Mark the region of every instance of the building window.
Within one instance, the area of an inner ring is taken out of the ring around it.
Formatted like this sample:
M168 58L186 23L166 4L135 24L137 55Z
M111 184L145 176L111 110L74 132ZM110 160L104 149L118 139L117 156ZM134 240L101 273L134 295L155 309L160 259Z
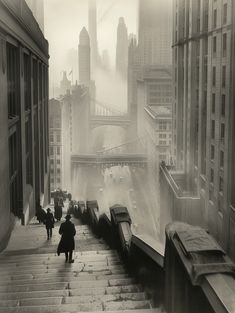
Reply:
M225 87L226 83L226 66L223 66L222 69L222 87Z
M33 104L36 105L38 104L38 63L36 59L34 59L33 62Z
M61 139L61 137L60 133L57 133L57 137L56 135L57 139L57 143L60 143Z
M220 138L222 143L224 144L225 134L225 124L223 123L221 123Z
M60 184L60 178L57 178L57 184Z
M53 147L50 147L50 155L53 155Z
M50 159L50 164L53 165L54 164L54 160L52 159Z
M26 54L24 54L24 94L25 110L27 111L31 109L31 81L30 64L30 56Z
M223 24L226 24L227 22L227 3L225 3L223 7Z
M215 148L213 144L211 147L211 160L214 160L215 152Z
M57 174L60 174L60 168L57 168Z
M215 86L216 84L216 68L217 67L213 66L212 71L212 85Z
M19 102L19 68L18 55L18 51L16 47L8 43L7 44L7 83L8 105L8 118L12 118L18 115L19 115L19 108L20 106L18 102Z
M222 95L221 108L221 115L224 116L225 116L226 104L226 97L223 93Z
M215 97L215 93L213 93L212 96L212 109L211 110L214 115L215 112L215 104L216 98Z
M33 181L32 165L32 134L31 123L29 119L25 124L25 148L26 166L26 183L32 185Z
M216 48L217 44L216 37L215 35L213 38L213 56L216 56Z
M216 28L217 26L217 9L214 9L213 16L213 27Z
M211 169L210 174L210 182L213 183L214 181L214 171L215 170Z
M57 164L60 164L60 160L57 159Z
M211 123L211 136L213 140L215 137L215 120L212 120Z
M226 57L227 51L227 34L225 33L223 34L222 45L222 53L223 57Z
M224 166L224 152L222 151L220 151L220 167L223 168Z
M16 215L20 215L20 201L22 194L22 186L20 170L19 165L19 146L18 137L16 132L14 132L9 138L9 164L10 186L10 207L12 212Z
M222 192L223 192L224 188L224 182L222 177L220 177L219 180L219 191Z
M57 147L57 155L60 155L60 147Z
M49 139L50 137L50 142L53 143L54 138L53 137L53 133L51 133Z
M160 140L159 143L159 145L166 145L166 141L164 140Z

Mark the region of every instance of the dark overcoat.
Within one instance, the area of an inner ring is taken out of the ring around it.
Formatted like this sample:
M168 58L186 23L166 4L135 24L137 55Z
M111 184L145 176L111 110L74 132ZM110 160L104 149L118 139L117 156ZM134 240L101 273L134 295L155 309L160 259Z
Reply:
M47 229L54 228L54 224L55 222L53 214L49 212L47 212L45 216L45 218L44 222Z
M60 225L59 234L63 235L62 236L57 249L57 253L59 256L61 252L62 253L68 252L74 250L75 246L74 235L75 237L76 231L74 224L71 221L67 220L67 221L63 223Z

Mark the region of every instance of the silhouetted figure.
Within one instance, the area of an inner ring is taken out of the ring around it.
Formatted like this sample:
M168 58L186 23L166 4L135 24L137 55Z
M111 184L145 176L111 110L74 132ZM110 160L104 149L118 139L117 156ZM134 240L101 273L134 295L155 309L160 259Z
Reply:
M39 205L36 210L36 214L37 220L40 222L38 223L44 222L46 214L47 213L43 210L41 205Z
M62 235L58 246L57 253L59 256L61 252L62 253L65 253L65 262L73 263L74 261L72 258L73 251L75 247L75 244L74 237L76 233L76 230L74 224L70 221L71 217L69 214L65 216L66 221L60 225L59 234Z
M47 233L47 240L49 240L52 236L52 228L54 228L54 224L55 222L53 214L51 212L50 208L48 208L45 217L44 223L46 227Z
M62 217L62 206L58 204L56 205L55 206L55 217L57 221L60 221Z

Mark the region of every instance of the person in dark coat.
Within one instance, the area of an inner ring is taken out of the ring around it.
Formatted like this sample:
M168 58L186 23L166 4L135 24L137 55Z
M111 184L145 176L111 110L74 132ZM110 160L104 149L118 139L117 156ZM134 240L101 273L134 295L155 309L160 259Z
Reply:
M59 234L62 235L58 246L57 253L59 256L61 252L62 253L65 253L65 262L73 263L74 261L72 258L73 251L75 248L75 244L74 237L76 233L76 230L74 224L70 221L71 217L69 214L65 216L66 221L60 225Z
M54 228L54 224L55 222L53 214L51 212L50 208L48 208L45 217L44 223L46 227L47 233L47 240L49 240L52 236L52 228Z
M36 210L36 214L37 220L39 221L39 225L41 222L44 222L46 214L47 213L43 210L41 205L39 205Z

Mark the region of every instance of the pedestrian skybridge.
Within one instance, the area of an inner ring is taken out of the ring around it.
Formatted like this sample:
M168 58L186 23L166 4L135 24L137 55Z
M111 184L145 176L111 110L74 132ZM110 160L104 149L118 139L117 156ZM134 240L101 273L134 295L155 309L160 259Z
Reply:
M86 154L72 155L71 157L71 161L72 165L87 165L85 166L94 165L113 165L111 166L120 165L145 166L147 163L147 158L145 154L134 154L124 153L122 154L115 155L109 154Z

